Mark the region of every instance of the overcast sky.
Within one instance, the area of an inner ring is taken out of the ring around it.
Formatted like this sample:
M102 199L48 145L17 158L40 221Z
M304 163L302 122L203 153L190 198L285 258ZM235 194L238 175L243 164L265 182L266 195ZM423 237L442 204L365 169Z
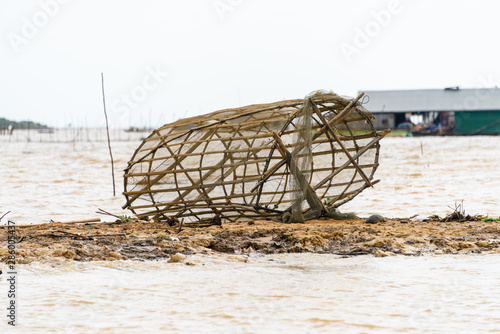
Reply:
M21 120L27 119L55 126L104 126L100 72L104 73L107 108L113 127L144 126L150 124L155 127L174 120L220 109L301 97L317 89L332 90L338 94L353 96L360 90L495 86L500 80L499 1L421 0L380 1L374 0L51 0L30 1L0 0L0 33L2 37L0 52L0 117Z

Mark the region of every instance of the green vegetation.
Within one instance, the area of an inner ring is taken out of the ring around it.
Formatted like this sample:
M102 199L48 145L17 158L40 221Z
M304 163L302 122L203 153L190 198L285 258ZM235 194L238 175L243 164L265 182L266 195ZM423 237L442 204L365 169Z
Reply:
M391 133L388 134L388 136L395 137L405 137L407 135L408 131L406 130L402 130L398 129L400 130L392 130Z
M48 128L47 126L39 123L37 123L30 121L22 121L18 122L9 120L4 118L0 118L0 128L4 129L9 127L9 125L12 125L14 129L29 129L27 128L34 129L44 129Z
M492 221L500 221L500 216L499 218L487 217L489 216L485 217L481 220L485 222Z
M130 216L124 215L120 215L122 216L119 216L121 224L122 223L128 223L133 221L133 218Z

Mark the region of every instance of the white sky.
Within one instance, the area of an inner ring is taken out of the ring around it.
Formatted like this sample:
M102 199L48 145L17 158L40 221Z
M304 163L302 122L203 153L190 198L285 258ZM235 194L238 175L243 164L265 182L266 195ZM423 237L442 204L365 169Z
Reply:
M30 1L0 0L0 116L17 120L27 119L55 126L104 126L100 74L104 72L108 112L113 127L146 126L150 122L155 127L184 116L192 116L225 108L303 97L316 89L334 90L337 94L354 96L360 90L430 88L443 88L447 86L476 87L492 86L500 81L500 45L498 16L500 12L500 1L490 0L463 1L457 0L306 0L50 0ZM149 75L151 71L161 72L156 81ZM125 95L131 96L127 106Z

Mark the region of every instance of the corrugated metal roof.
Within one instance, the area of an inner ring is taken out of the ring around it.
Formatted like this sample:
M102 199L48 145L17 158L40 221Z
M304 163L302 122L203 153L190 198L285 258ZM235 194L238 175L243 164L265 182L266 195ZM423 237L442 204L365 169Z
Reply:
M404 90L370 91L363 91L371 99L364 105L371 113L390 112L406 112L429 111L463 111L486 110L500 110L500 88L486 88L470 89L449 88L445 89Z

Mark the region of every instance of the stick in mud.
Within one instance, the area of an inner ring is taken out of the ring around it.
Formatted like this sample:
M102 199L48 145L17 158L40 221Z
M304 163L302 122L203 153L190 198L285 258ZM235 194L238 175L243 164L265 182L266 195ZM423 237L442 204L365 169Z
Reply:
M111 160L112 177L113 183L113 196L116 196L115 178L114 173L114 162L111 148L109 131L108 120L106 109L105 97L104 88L104 77L102 72L101 74L102 90L104 111L106 123L107 138L109 151Z
M98 218L91 218L93 219L78 220L62 222L57 222L52 220L49 222L56 224L72 224L89 223L98 222L102 221Z
M6 215L10 213L10 211L8 211L0 217L0 223L1 221Z
M121 220L121 217L119 216L106 211L100 208L97 209L99 210L95 212L99 214L108 215L114 217Z

